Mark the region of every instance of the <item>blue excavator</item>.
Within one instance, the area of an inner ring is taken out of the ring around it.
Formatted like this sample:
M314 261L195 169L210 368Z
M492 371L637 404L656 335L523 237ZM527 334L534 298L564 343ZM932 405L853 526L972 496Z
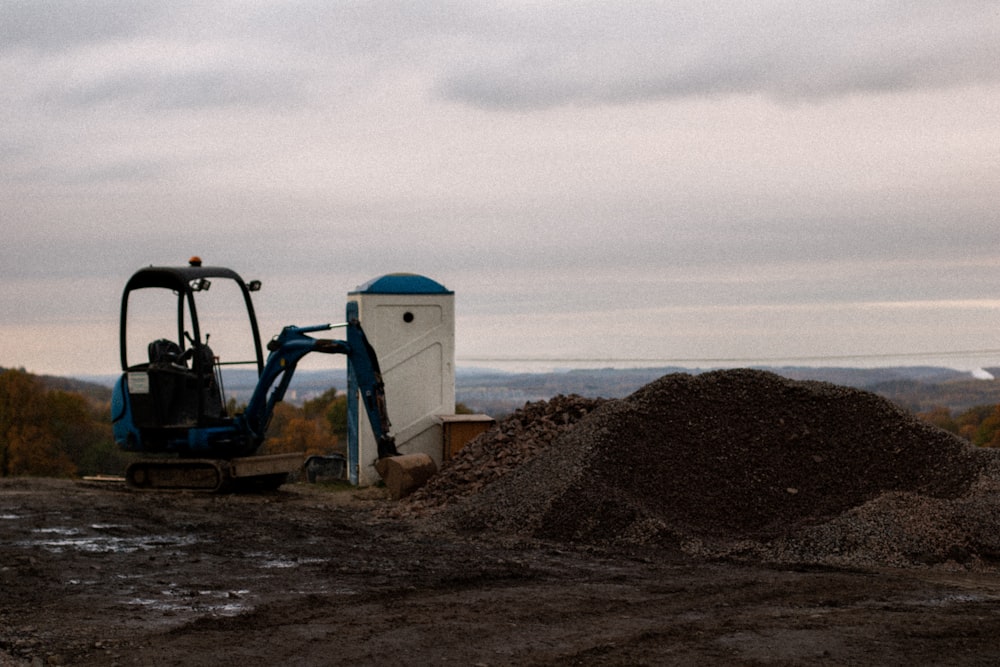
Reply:
M346 340L321 339L309 335L332 329L335 325L287 326L266 345L269 354L265 360L251 293L260 289L260 281L245 282L233 269L205 266L194 256L185 267L143 267L128 280L121 301L120 334L121 373L111 397L114 440L123 450L144 454L128 466L124 475L129 486L142 489L188 489L214 491L275 489L303 466L304 454L257 455L277 403L283 400L299 361L309 353L345 354L376 440L379 462L390 458L416 468L434 464L425 455L399 455L387 413L384 387L377 357L357 319L338 326L346 328ZM246 365L256 370L257 382L244 408L225 397L224 369ZM245 358L225 358L209 345L210 337L227 335L235 330L246 331L240 352L229 342L228 352ZM212 286L225 294L223 303L206 299ZM205 300L223 313L206 314Z

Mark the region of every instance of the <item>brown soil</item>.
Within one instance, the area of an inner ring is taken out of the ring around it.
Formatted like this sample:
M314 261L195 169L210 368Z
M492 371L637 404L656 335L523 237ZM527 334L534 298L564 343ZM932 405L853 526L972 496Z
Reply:
M0 479L0 665L47 664L137 665L296 664L618 665L995 664L1000 660L1000 573L995 566L1000 549L999 475L993 452L977 451L870 395L830 385L791 382L751 370L666 377L619 402L563 397L527 406L475 441L422 491L400 504L378 489L355 490L296 484L262 495L134 492L115 484L36 479Z

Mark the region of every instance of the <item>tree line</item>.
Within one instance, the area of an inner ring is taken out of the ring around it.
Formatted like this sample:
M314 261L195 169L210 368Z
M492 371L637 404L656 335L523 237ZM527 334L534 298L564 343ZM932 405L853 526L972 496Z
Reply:
M305 401L301 407L285 402L276 404L267 432L267 437L261 449L261 454L269 454L303 452L308 456L335 453L346 454L347 432L347 394L338 394L336 389L332 388L315 398Z
M48 388L40 378L21 369L0 370L0 476L37 476L68 477L114 473L121 474L128 458L113 443L110 419L110 401L101 401L73 391Z
M984 405L970 408L955 414L947 408L937 407L916 414L922 419L967 440L976 446L987 447L1000 447L1000 405Z
M121 451L113 442L110 418L110 400L81 392L49 386L39 377L20 369L0 369L0 477L23 476L75 477L91 475L120 475L134 455ZM347 401L345 395L329 388L325 393L298 406L284 402L277 404L261 453L303 452L309 454L346 453L347 432ZM916 413L919 418L962 437L977 446L1000 447L1000 404L978 406L954 414L949 408L938 407ZM470 412L466 406L458 404L456 412ZM230 411L238 411L241 407L230 402Z

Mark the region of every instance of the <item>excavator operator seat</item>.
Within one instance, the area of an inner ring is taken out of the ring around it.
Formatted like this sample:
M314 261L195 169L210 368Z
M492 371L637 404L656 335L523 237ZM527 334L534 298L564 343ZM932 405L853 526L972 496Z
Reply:
M214 367L215 359L213 351L205 344L183 352L178 344L168 339L157 339L148 344L149 363L129 368L145 377L145 381L131 389L134 419L139 427L150 429L179 429L207 425L225 417L226 410ZM187 363L189 357L193 360L190 368Z
M183 363L180 360L182 352L179 345L173 341L166 339L159 339L149 343L148 348L148 355L150 366L156 366L169 364L178 365Z
M213 351L206 343L195 348L193 360L194 377L199 384L198 389L202 393L201 417L211 420L226 418L226 410L219 380L218 369L216 365L217 360Z

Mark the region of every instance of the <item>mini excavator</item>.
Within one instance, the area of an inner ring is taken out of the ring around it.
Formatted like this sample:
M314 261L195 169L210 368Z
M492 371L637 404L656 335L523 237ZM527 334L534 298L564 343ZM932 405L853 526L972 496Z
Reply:
M400 455L390 431L383 384L377 357L357 319L341 325L287 326L267 344L268 355L265 361L251 293L260 289L260 281L247 282L228 268L203 266L200 259L194 256L186 267L143 267L129 279L122 294L120 322L120 349L122 372L111 397L114 440L123 450L156 456L140 458L129 465L124 476L129 487L144 489L186 489L210 491L241 491L276 489L304 464L304 454L255 455L264 440L276 404L283 400L299 361L309 353L345 354L377 443L377 471L386 470L385 461L416 470L433 468L434 462L424 454ZM247 405L240 412L225 398L223 366L249 366L255 368L258 380ZM226 360L208 344L211 334L223 337L241 328L248 333L234 346L230 340L226 353L238 355ZM336 327L346 327L346 340L319 339L309 335ZM234 315L233 301L242 302L243 315ZM223 291L223 301L207 297L214 284L213 294Z

